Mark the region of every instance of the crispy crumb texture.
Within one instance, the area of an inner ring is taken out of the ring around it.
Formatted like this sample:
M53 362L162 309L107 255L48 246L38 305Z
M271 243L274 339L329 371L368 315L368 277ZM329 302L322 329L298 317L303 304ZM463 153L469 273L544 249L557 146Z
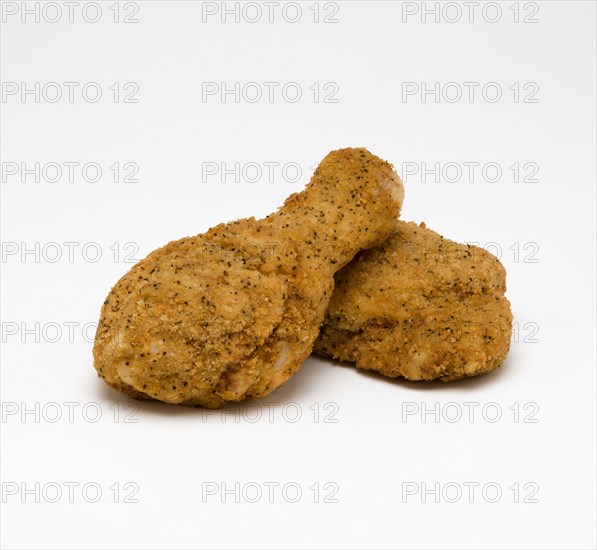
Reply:
M171 242L134 266L112 289L103 305L94 345L94 365L100 377L111 386L137 398L154 399L166 402L217 408L229 401L263 397L282 384L297 371L312 349L333 290L333 276L361 250L381 244L395 229L403 198L403 185L391 166L362 148L333 151L322 161L305 190L289 197L277 212L261 220L250 218L216 226L204 234Z
M503 363L509 349L512 327L512 316L509 303L504 294L506 290L505 269L497 258L481 248L455 243L428 229L422 224L399 222L396 232L379 247L361 253L335 277L336 286L315 351L320 355L355 363L358 368L376 371L390 377L402 377L412 380L438 380L449 381L487 373L496 369Z

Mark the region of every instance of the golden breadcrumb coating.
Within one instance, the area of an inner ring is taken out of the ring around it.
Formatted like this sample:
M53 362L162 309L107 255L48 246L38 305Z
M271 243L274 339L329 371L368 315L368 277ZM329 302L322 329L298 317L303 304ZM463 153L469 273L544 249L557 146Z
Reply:
M149 398L166 402L217 408L229 401L263 397L282 384L297 371L312 349L333 290L333 275L361 250L381 244L395 229L403 197L403 185L391 166L362 148L333 151L323 160L304 191L290 196L277 212L261 220L250 218L216 226L204 234L172 242L152 253L133 267L112 289L103 305L94 345L94 365L100 377L111 386L138 398Z
M497 258L481 248L455 243L426 228L424 224L399 222L397 231L380 247L363 252L335 276L336 285L315 351L321 355L355 363L358 368L373 370L390 377L401 376L411 380L440 380L449 381L494 371L503 363L510 346L512 319L509 301L505 297L505 269Z

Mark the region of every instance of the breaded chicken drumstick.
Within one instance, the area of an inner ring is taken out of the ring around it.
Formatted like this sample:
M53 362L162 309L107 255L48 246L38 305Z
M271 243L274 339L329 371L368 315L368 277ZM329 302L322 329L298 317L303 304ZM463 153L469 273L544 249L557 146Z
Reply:
M400 222L397 230L382 246L361 253L335 276L336 286L315 351L321 355L355 363L358 368L376 371L390 377L404 377L411 380L454 380L486 373L496 369L502 364L509 349L512 326L512 316L509 302L505 297L505 271L499 260L483 249L450 241L420 224Z
M103 305L94 346L94 364L100 377L111 386L135 397L155 399L166 402L217 408L229 401L263 397L282 384L297 371L312 349L332 293L334 273L349 262L358 251L381 244L395 229L403 197L403 185L390 165L363 149L345 149L331 152L321 163L304 191L290 196L277 212L261 220L250 218L216 226L204 234L171 242L137 264L114 286Z

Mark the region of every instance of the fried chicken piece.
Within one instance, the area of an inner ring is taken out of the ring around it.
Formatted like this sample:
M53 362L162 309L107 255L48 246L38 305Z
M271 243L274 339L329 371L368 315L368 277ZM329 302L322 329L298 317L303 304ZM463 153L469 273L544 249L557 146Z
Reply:
M103 305L94 345L94 365L100 377L111 386L135 397L154 399L166 402L217 408L229 401L263 397L288 380L299 368L311 351L332 294L334 274L351 260L358 251L381 244L395 229L403 197L403 185L390 165L363 148L333 151L323 160L304 191L290 196L278 211L261 220L250 218L216 226L204 234L175 241L155 251L136 265L114 286Z
M512 316L509 302L504 295L506 288L504 267L493 255L478 247L455 243L426 228L424 224L399 222L397 231L380 247L362 252L335 276L336 285L320 336L315 345L315 352L321 355L355 363L358 368L376 371L391 378L401 376L411 380L435 380L449 381L478 375L495 370L502 364L509 349L512 326Z

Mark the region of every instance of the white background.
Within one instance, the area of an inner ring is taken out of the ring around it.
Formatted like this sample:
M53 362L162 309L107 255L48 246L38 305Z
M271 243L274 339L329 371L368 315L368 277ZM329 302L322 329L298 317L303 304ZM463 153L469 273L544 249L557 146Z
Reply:
M21 19L21 3L3 2L1 75L5 91L18 90L2 100L2 167L7 173L24 163L99 163L103 177L94 184L78 172L57 182L5 174L2 183L2 509L2 547L12 548L594 548L595 544L595 5L592 1L520 3L518 24L512 2L500 2L501 17L481 3L469 23L462 3L422 20L422 4L382 1L321 4L318 24L312 2L303 2L300 22L289 23L295 8L278 6L270 24L265 5L260 21L208 13L221 3L138 1L137 23L114 23L114 2L100 2L103 14L97 24L84 21L81 4L55 24L56 10ZM264 400L216 412L131 401L100 383L92 367L92 339L101 304L112 284L138 259L172 239L203 232L218 222L270 213L309 180L312 166L333 148L362 145L394 164L405 180L404 220L423 221L452 240L481 243L500 255L508 273L508 294L518 327L504 368L483 378L445 385L391 381L312 357L292 380ZM278 82L273 101L250 102L244 97L201 96L205 83ZM207 167L222 163L279 163L270 182L266 171L259 181L204 173ZM412 170L437 163L480 163L471 180L454 172L423 178ZM466 96L452 103L443 96L403 96L404 83L440 84L451 100L459 86ZM136 163L138 183L114 182L114 163ZM55 103L48 82L78 82L72 104L66 96ZM115 102L110 86L137 83L136 103ZM515 162L540 169L531 181L514 181ZM300 84L303 98L294 104L280 93L288 81ZM87 82L98 82L104 94L95 104L80 93ZM503 98L491 103L480 93L487 82L499 84ZM496 162L503 172L499 181L487 181L479 167ZM281 166L290 162L301 166L301 180L282 175ZM239 482L240 496L205 493L223 483L231 490ZM440 484L439 502L429 493L424 503L420 489ZM310 85L332 82L316 103ZM471 102L462 82L480 82ZM21 95L23 83L32 90L39 81L40 95ZM265 482L279 483L270 504ZM406 414L439 406L439 415ZM297 483L303 492L299 502L289 503ZM465 483L479 483L470 502ZM492 504L494 484L500 485L502 496ZM257 486L265 491L259 502L251 503ZM98 503L90 503L96 486L103 491ZM335 502L320 502L336 487ZM515 502L513 484L520 483L520 502ZM77 483L70 503L66 483ZM467 402L478 403L469 422ZM135 8L121 4L121 19ZM322 101L334 88L336 103ZM137 487L132 503L121 502ZM517 102L511 86L522 87Z

